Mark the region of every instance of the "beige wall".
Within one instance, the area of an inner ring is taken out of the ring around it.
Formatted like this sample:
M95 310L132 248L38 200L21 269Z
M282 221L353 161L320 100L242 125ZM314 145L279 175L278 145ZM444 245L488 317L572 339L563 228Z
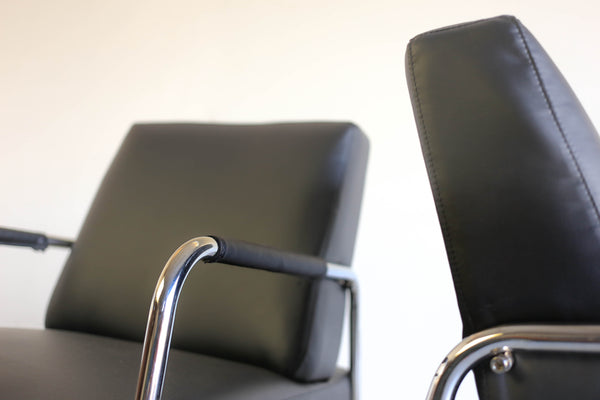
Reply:
M27 228L75 238L100 179L127 129L135 121L202 121L245 122L292 120L351 120L360 125L371 138L372 152L355 265L362 281L362 386L364 399L423 398L436 365L460 336L461 328L440 233L421 156L404 78L404 48L411 35L448 24L506 13L518 15L553 56L596 121L600 120L598 35L598 10L587 1L551 2L539 0L490 2L428 0L419 2L306 0L302 1L119 1L1 1L0 9L0 225ZM67 252L58 249L39 254L28 250L0 247L0 326L42 326L46 304ZM473 399L472 390L463 395Z

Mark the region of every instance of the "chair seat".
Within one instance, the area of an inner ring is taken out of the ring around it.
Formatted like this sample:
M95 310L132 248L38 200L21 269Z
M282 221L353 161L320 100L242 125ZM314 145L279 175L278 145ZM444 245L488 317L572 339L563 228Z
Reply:
M134 398L142 345L140 343L68 331L0 328L0 398L5 399L130 399ZM216 400L237 399L252 400L349 399L349 379L346 371L338 370L330 381L311 384L300 384L265 369L194 353L172 349L169 361L163 399L205 399Z

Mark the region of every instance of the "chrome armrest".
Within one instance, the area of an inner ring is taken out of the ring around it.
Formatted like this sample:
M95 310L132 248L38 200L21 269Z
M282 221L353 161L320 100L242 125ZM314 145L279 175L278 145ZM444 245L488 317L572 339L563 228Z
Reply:
M427 395L427 400L449 400L454 399L459 386L465 376L475 364L489 357L491 370L500 374L508 372L514 363L514 354L519 351L569 352L574 353L600 353L600 326L596 325L506 325L476 333L466 338L451 351L442 362L434 376Z
M73 245L73 241L69 240L46 236L45 234L24 231L5 228L0 228L0 244L18 246L30 247L36 250L44 251L49 246L71 247Z
M158 280L150 307L136 392L136 400L156 400L161 398L177 304L185 280L190 271L198 261L225 263L231 265L315 278L329 279L339 282L350 294L350 375L352 399L357 399L357 349L358 287L355 275L348 267L329 263L317 258L304 255L288 253L265 247L248 243L207 236L190 239L179 247L168 260Z

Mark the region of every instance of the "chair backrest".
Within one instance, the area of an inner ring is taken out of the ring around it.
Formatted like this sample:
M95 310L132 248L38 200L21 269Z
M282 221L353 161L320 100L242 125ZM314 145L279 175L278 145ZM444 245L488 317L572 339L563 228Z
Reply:
M159 274L170 254L183 242L193 237L210 234L249 241L283 250L320 256L331 262L349 265L352 258L368 150L367 137L355 126L348 123L303 123L298 124L248 125L153 124L135 125L125 140L102 183L52 297L46 317L46 327L79 331L139 341L143 340L146 320L152 294ZM188 278L180 301L174 332L173 347L250 363L268 368L300 381L312 381L329 377L334 370L339 347L345 300L343 290L334 282L301 278L216 264L198 265Z
M600 142L597 134L581 105L557 68L530 32L514 17L502 16L495 18L444 28L417 36L409 44L406 56L407 76L421 142L453 277L465 334L507 323L600 323L600 269ZM544 398L539 392L534 398Z

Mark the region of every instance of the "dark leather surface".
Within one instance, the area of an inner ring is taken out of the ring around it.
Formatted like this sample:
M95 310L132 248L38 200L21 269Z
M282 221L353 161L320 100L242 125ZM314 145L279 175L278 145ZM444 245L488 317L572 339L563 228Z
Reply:
M66 331L48 330L0 329L0 387L2 399L42 399L53 400L76 399L100 400L113 399L134 399L141 349L140 343ZM188 352L173 350L170 357L163 395L164 400L184 399L247 400L318 399L324 400L349 398L349 384L345 371L337 371L332 379L326 383L300 384L268 370L244 364Z
M206 260L208 262L219 262L239 266L259 269L274 272L296 275L313 278L317 278L325 276L327 271L327 265L324 260L313 256L309 256L302 254L285 252L269 247L257 245L253 243L237 240L225 239L214 236L212 237L218 242L218 250L215 255Z
M597 205L600 186L600 145L597 134L566 82L538 43L515 18L501 17L418 36L411 42L407 55L412 91L421 139L454 277L466 334L501 324L521 322L600 322L600 269L600 228Z
M527 400L538 399L561 400L567 399L584 400L597 400L600 396L600 358L593 354L582 354L527 352L519 352L514 354L515 358L514 368L507 374L499 375L490 372L487 360L484 365L478 368L475 375L479 394L481 399L490 400Z
M283 250L321 257L329 261L345 264L351 263L368 148L367 140L356 126L346 123L306 123L302 124L244 125L152 124L134 126L120 149L101 186L59 281L49 306L46 323L51 328L79 331L138 341L142 340L150 301L158 275L169 256L184 241L197 236L210 234L253 242ZM321 380L333 374L339 347L344 305L343 291L336 283L215 264L197 265L187 279L178 310L173 342L176 348L263 366L301 381Z
M600 198L600 143L596 132L568 84L538 42L518 20L512 17L503 16L441 29L418 36L410 42L406 53L407 76L421 142L451 267L465 335L502 324L531 323L600 323L600 227L598 205ZM533 397L519 397L517 387L528 363L517 361L516 368L510 375L513 383L503 387L502 396L496 387L493 398L507 398L508 394L522 398L559 398L561 380L578 382L577 368L546 368L540 363L534 368L551 379L540 378L547 388ZM598 376L600 369L597 362L581 379ZM597 384L586 396L598 398ZM583 385L575 398L586 398Z

